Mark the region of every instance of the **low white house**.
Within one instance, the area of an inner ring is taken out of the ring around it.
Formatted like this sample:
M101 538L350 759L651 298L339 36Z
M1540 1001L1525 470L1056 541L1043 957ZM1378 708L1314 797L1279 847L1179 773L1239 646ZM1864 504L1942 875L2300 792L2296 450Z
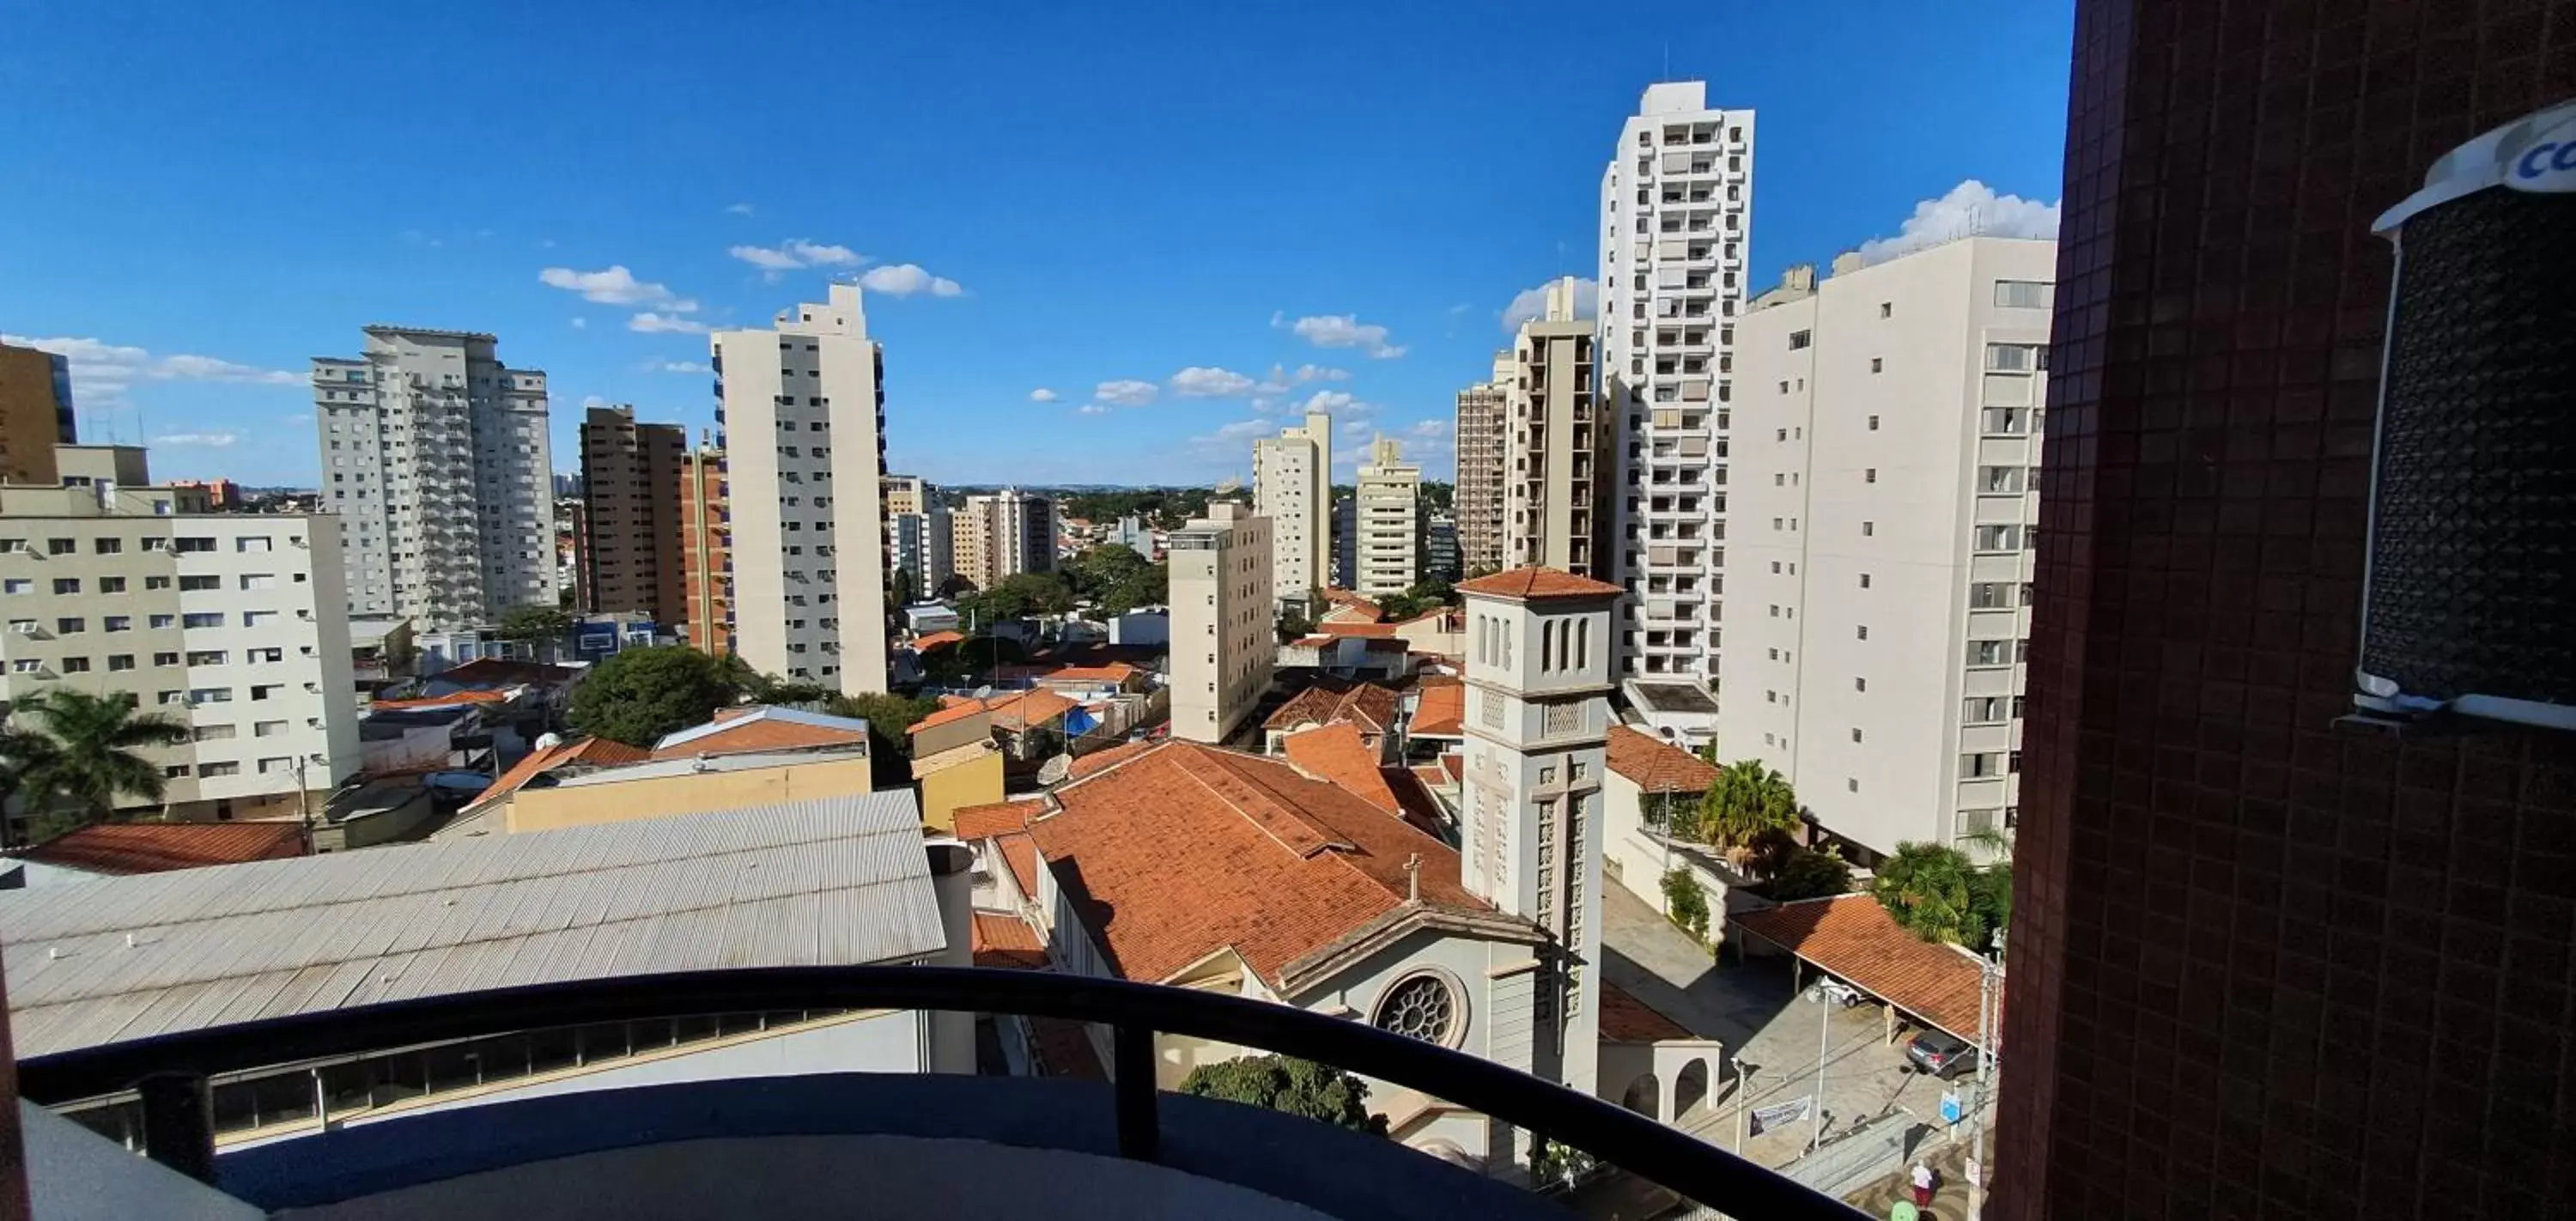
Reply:
M1670 871L1683 870L1701 890L1710 914L1708 935L1712 948L1722 940L1730 895L1740 878L1703 845L1675 841L1662 833L1666 805L1696 806L1716 777L1717 769L1698 756L1660 741L1630 726L1614 726L1608 733L1605 748L1607 773L1602 829L1604 882L1619 884L1660 911L1669 910L1661 879Z

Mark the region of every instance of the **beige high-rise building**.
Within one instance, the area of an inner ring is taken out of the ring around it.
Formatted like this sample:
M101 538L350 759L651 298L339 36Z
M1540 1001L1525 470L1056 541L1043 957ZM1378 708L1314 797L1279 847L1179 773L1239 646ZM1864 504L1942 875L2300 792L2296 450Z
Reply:
M2055 243L1971 236L1868 266L1847 255L1821 284L1803 267L1782 288L1757 299L1738 323L1743 392L1736 403L1728 637L1721 661L1717 736L1730 756L1757 758L1784 773L1822 827L1877 854L1906 841L1949 843L1976 831L2009 827L2016 804L2030 588Z
M201 821L318 815L331 792L362 765L339 523L329 516L205 513L203 492L151 484L139 447L64 446L56 461L69 486L0 486L0 707L56 687L129 696L138 708L184 721L190 742L141 750L167 780L162 804L125 802L120 809ZM43 728L22 717L19 728Z
M1502 565L1505 528L1506 417L1517 366L1513 351L1497 352L1489 380L1461 389L1456 396L1454 503L1459 560L1467 574L1481 574L1498 570Z
M680 622L685 601L680 504L671 493L680 482L687 437L686 426L674 423L637 423L632 406L589 407L580 428L583 498L578 534L580 606L584 611L645 612L658 624Z
M932 499L933 489L921 477L889 474L880 479L885 513L889 516L922 513L924 505Z
M1617 427L1598 384L1593 323L1579 318L1575 282L1570 276L1548 286L1542 316L1521 324L1511 353L1505 435L1503 568L1546 566L1597 580L1611 580L1615 571Z
M1213 744L1226 742L1255 708L1270 685L1276 654L1273 540L1271 524L1238 501L1212 501L1204 518L1194 519L1167 537L1171 614L1169 651L1172 734L1183 739Z
M76 417L73 410L67 357L54 353L0 343L0 483L50 486L59 482L55 464L54 446L77 443Z
M1367 595L1403 593L1419 580L1423 521L1420 503L1421 468L1401 462L1401 445L1394 438L1376 437L1370 449L1371 462L1360 467L1356 477L1355 546L1356 592Z
M709 336L722 400L730 539L734 652L763 672L862 693L887 690L886 531L881 499L883 410L881 346L867 337L861 292L854 284L832 284L826 300L778 312L773 328L722 330Z
M1730 490L1726 475L1737 315L1741 309L1750 202L1754 116L1750 110L1709 108L1703 81L1651 84L1624 125L1602 179L1598 325L1610 418L1624 425L1622 489L1626 509L1620 568L1633 596L1621 610L1624 673L1644 680L1662 676L1697 686L1717 674Z
M684 595L679 617L685 628L684 640L692 647L719 657L732 653L735 632L731 601L733 584L730 568L730 529L723 450L712 447L713 435L701 432L708 444L682 455L676 488L681 534L678 545Z
M1279 436L1254 441L1254 512L1273 524L1273 589L1280 599L1300 601L1332 580L1331 478L1332 421L1328 413L1307 411L1301 424L1283 429Z
M1007 487L995 493L967 495L964 506L950 515L952 569L983 591L1014 575L1055 571L1062 526L1054 501L1042 495Z

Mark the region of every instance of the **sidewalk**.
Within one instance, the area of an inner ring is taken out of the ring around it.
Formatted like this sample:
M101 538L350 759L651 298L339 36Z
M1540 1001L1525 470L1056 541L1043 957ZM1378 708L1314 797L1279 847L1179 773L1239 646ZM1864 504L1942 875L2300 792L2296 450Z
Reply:
M1964 1221L1968 1213L1969 1193L1963 1167L1967 1149L1964 1139L1941 1145L1923 1159L1936 1174L1933 1206L1917 1214L1921 1221ZM1910 1199L1910 1161L1897 1172L1845 1197L1846 1201L1873 1218L1886 1218L1895 1202ZM1991 1127L1984 1138L1991 1144Z

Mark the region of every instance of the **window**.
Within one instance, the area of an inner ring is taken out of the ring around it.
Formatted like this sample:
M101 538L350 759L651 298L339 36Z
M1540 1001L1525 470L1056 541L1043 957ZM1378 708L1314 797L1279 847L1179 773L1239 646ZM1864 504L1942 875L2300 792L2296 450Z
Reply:
M121 577L101 577L99 581L99 592L103 594L121 594L127 592L127 578Z
M1986 466L1980 468L1978 487L1982 494L2016 494L2021 492L2025 485L2025 467L2015 466Z
M264 738L284 735L288 728L288 722L281 720L265 720L254 722L254 736Z
M1864 740L1864 734L1862 729L1855 727L1850 730L1852 741L1856 744L1861 744Z
M184 553L210 553L215 551L215 540L210 537L181 537L173 540L175 552Z
M203 763L198 765L198 776L203 778L235 776L239 774L239 763L227 761Z
M1880 417L1877 415L1871 415L1867 417L1866 427L1868 431L1878 431L1880 428Z
M240 588L244 590L264 590L276 588L276 579L274 574L243 574L240 579Z
M1865 537L1874 537L1874 521L1865 521L1861 523L1861 534Z
M1964 702L1963 722L1967 724L1990 724L2005 722L2008 703L2005 697L1996 696L1968 697Z
M1847 778L1847 790L1852 793L1859 793L1859 784L1857 778Z
M33 579L13 578L0 581L0 595L23 595L33 593Z
M1965 754L1960 757L1960 774L1962 778L1991 778L2003 775L2004 759L1999 752L1978 752Z
M1876 468L1865 468L1865 483L1874 485L1877 481L1877 472Z
M85 657L73 656L62 658L62 670L66 673L85 673L91 670L90 658Z
M1790 333L1788 344L1790 350L1802 350L1810 347L1812 342L1812 331L1802 330Z
M1870 370L1874 375L1883 372L1883 358L1877 357L1872 357L1870 363Z
M1994 305L2000 308L2050 308L2053 303L2053 284L2046 282L1999 280L1995 284Z
M2017 550L2016 527L2011 525L1980 525L1975 528L1973 544L1975 550L1981 552L2005 552Z
M35 635L39 630L39 621L34 619L16 619L8 621L8 629L12 634L27 635Z
M62 617L57 619L56 632L61 635L79 634L86 631L86 620L81 617Z
M177 623L176 616L165 614L151 614L148 619L148 623L151 628L157 630L173 628Z
M50 538L48 542L48 554L53 555L65 555L73 553L76 548L76 541L69 538Z
M2011 642L2003 640L1977 640L1969 642L1969 664L1973 666L1996 666L2009 664L2012 659Z
M2046 371L2046 348L2039 345L2017 344L1988 344L1986 366L1989 371L2020 373Z
M94 553L102 555L118 554L122 553L122 540L118 538L110 538L102 537L93 540Z
M187 702L192 706L213 703L231 703L232 693L230 688L218 687L212 688L191 689L186 694Z
M223 615L218 612L185 613L182 618L183 626L190 629L223 627Z
M223 650L196 650L187 652L187 664L191 666L210 666L227 664L229 660L228 653Z
M121 654L108 656L108 669L112 672L130 671L136 669L136 660L133 654Z
M145 587L147 591L155 591L171 589L172 583L172 577L165 576L146 576L145 581Z
M258 760L257 771L262 774L291 773L294 769L294 759L290 756L285 757L264 757Z
M52 583L52 592L56 595L64 595L77 594L81 591L81 581L77 578L55 578Z
M11 660L11 672L16 673L34 673L41 669L41 664L38 660L30 658L20 658Z
M221 590L221 578L213 575L184 575L179 578L179 589L183 592L195 592Z
M1892 302L1881 302L1879 308L1879 316L1883 319L1892 318Z
M1867 689L1866 681L1865 677L1856 677L1854 678L1856 692L1866 693Z
M277 620L278 612L272 610L243 612L242 619L244 627L257 627L271 625Z
M105 616L103 620L103 630L110 633L132 631L131 616Z
M1869 631L1867 625L1857 625L1856 630L1856 638L1864 641L1868 639Z
M180 664L181 654L175 651L162 651L153 653L153 664L157 667L175 666Z
M229 740L236 736L236 727L230 724L207 724L195 726L191 731L191 741Z

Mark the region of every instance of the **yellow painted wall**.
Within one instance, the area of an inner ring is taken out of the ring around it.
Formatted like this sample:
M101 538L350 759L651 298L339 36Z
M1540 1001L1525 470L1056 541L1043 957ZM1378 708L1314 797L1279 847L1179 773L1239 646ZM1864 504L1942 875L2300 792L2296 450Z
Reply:
M506 829L512 833L753 807L795 801L871 793L871 760L863 758L795 764L730 772L711 772L578 786L521 790L511 797L506 813Z
M960 808L999 802L1005 799L1003 761L1000 751L987 750L956 764L918 776L919 802L925 824L943 831L953 830L955 811Z

